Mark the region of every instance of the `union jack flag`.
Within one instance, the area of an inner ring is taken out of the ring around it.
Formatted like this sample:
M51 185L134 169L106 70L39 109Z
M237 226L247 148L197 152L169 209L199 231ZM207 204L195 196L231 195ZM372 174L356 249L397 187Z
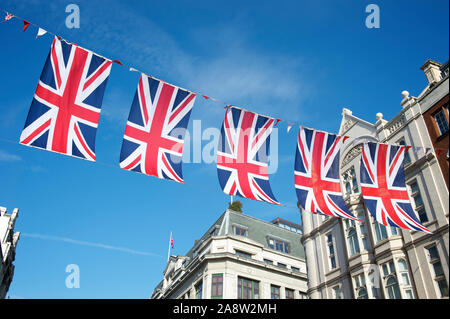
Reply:
M67 44L55 37L41 75L20 139L20 143L89 160L95 161L95 139L101 108L104 93L111 68L111 61L105 59L74 45Z
M299 203L304 209L313 213L318 213L332 216L340 218L347 218L360 221L348 209L343 199L340 181L339 167L340 151L342 144L348 138L328 133L308 129L301 127L299 132L296 150L296 155L294 172L295 178L295 185L297 196Z
M363 146L361 160L361 190L365 204L372 216L380 223L386 226L394 226L406 229L422 231L432 233L421 225L415 214L410 202L405 183L403 163L405 152L411 147L366 142Z
M219 141L217 156L217 165L219 182L222 189L226 194L239 196L280 205L273 195L269 182L268 171L268 158L267 151L270 140L270 136L274 123L274 119L266 117L234 107L228 107L226 112L225 117L221 130L221 135Z
M190 113L195 102L196 94L173 86L142 74L140 78L138 86L131 108L124 136L120 158L120 168L175 181L184 183L181 163L185 132L189 121Z

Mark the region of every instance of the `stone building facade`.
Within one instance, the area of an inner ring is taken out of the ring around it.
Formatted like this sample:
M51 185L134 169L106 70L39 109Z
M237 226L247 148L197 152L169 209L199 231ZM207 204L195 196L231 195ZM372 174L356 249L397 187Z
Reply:
M448 298L449 274L449 206L448 179L448 131L442 130L436 133L437 123L432 121L446 121L448 128L448 98L449 92L448 63L446 72L437 72L442 65L429 60L422 68L427 75L428 85L418 97L411 97L407 91L402 92L401 112L388 122L381 113L377 114L375 124L356 117L348 108L343 110L339 134L359 138L347 140L341 151L341 160L340 165L344 198L352 213L364 222L357 222L301 211L303 231L302 242L305 248L308 273L308 294L312 298ZM431 235L426 233L383 226L375 221L365 207L360 191L360 158L362 143L367 141L413 146L404 157L405 179L412 204L417 216L425 227L432 231ZM438 148L447 148L445 152L437 152ZM434 116L442 110L444 116ZM445 123L438 126L445 128ZM435 135L430 133L432 128Z

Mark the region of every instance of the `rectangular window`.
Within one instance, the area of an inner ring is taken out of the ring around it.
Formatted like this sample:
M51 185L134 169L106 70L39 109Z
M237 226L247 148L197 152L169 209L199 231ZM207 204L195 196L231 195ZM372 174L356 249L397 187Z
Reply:
M300 269L296 267L291 266L291 270L295 272L300 272Z
M196 299L202 299L202 293L203 283L201 280L200 283L198 283L195 287Z
M366 223L365 222L361 222L360 225L360 229L363 246L364 250L369 250L369 245L368 240L366 227Z
M390 228L391 230L391 234L394 235L398 235L398 228L394 226L392 226Z
M307 293L305 293L301 291L299 291L299 298L302 299L308 299L308 297Z
M213 274L212 277L212 285L211 298L214 299L221 299L223 296L223 274Z
M281 240L270 238L272 239L268 239L268 244L269 248L274 249L278 251L286 253L290 253L290 247L289 243Z
M388 237L387 234L386 226L375 221L374 225L376 236L377 242L378 242L387 238Z
M345 196L346 195L354 194L359 192L359 189L357 181L356 174L354 167L352 167L343 174L343 178L345 186L346 192Z
M241 277L238 277L238 299L258 299L259 297L259 282Z
M285 291L285 295L286 297L284 298L289 299L294 299L294 290L286 288Z
M395 266L393 261L392 260L389 262L389 266L390 272L391 274L395 273Z
M243 228L235 226L235 235L242 236L246 237L247 235L247 230Z
M340 288L339 286L335 286L334 288L333 286L333 291L334 299L341 299L341 293Z
M267 264L271 264L272 266L273 262L272 260L264 259L264 262Z
M286 270L287 266L288 265L281 263L279 263L278 261L277 266L281 268L285 268Z
M417 214L420 221L422 223L428 222L428 219L420 191L417 181L414 181L410 184L409 184L411 191L411 197L413 198L416 214Z
M448 132L449 128L449 124L447 119L445 115L443 110L442 109L434 115L434 118L438 127L440 134L442 135Z
M388 264L383 264L382 267L383 271L383 275L385 276L389 275L389 271L387 265Z
M252 258L252 255L246 252L241 251L237 250L235 250L236 255L247 258Z
M405 290L405 295L406 299L413 299L413 295L412 290L408 289L409 290Z
M445 297L449 297L448 286L443 269L439 254L436 246L435 245L428 248L429 261L432 266L434 273L434 279L436 282L440 292L442 298Z
M271 299L280 299L280 287L272 285L271 286Z

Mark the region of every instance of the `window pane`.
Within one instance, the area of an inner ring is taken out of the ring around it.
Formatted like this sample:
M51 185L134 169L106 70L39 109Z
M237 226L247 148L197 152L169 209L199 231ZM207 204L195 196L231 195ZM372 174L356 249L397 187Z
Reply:
M392 261L390 261L389 264L390 273L395 273L395 269L394 262Z
M431 260L435 259L439 259L439 256L436 246L433 246L428 249L430 257Z
M202 283L199 283L196 287L196 299L202 299Z
M444 114L443 110L441 110L434 116L435 120L441 134L445 134L449 129L449 126L446 118Z
M413 295L411 290L405 290L405 293L406 299L413 299Z
M289 246L286 242L285 244L285 252L288 253L289 253Z
M280 299L280 290L279 292L280 287L275 286L271 286L271 299Z
M444 273L442 265L440 261L433 263L433 266L436 278L437 277L443 275Z
M447 283L445 279L442 279L438 281L438 285L441 293L441 297L449 297L448 288L448 287Z
M242 299L242 279L238 278L238 299Z
M294 299L294 291L290 289L286 288L285 292L286 296L286 299Z
M413 193L419 192L419 190L417 182L414 182L410 184L412 194Z
M428 222L428 218L426 212L427 211L423 208L422 208L417 211L419 218L420 222L423 223Z
M380 228L383 240L384 239L388 237L387 234L386 226L381 224L380 223Z
M401 276L402 280L402 284L405 286L409 286L410 284L409 277L408 273L402 273Z
M388 291L389 298L392 299L401 299L401 295L398 284L397 280L393 277L390 277L387 281L386 287Z
M356 178L353 178L352 182L353 184L353 193L358 193L359 191L359 190Z
M368 297L367 290L365 288L361 288L360 290L359 288L358 295L358 299L368 299Z
M419 192L418 194L414 196L415 207L417 208L418 207L423 205L423 201L421 196Z
M328 235L327 236L327 241L328 243L332 243L332 235L330 234Z
M382 267L384 276L387 276L389 273L388 268L386 264L382 264L384 265Z
M399 260L398 261L398 266L400 271L408 270L407 269L407 268L405 260L401 259Z
M334 257L331 257L330 262L331 260L331 268L336 268L336 262Z
M398 235L398 231L397 227L393 226L391 226L391 234L394 235Z
M351 193L351 186L349 182L348 181L345 185L346 191L347 194Z
M212 277L212 292L211 294L212 298L220 298L222 297L223 289L223 275L221 274L213 274Z
M349 232L348 237L350 248L350 254L352 255L356 254L360 252L359 245L357 237L357 234L355 229L351 229Z

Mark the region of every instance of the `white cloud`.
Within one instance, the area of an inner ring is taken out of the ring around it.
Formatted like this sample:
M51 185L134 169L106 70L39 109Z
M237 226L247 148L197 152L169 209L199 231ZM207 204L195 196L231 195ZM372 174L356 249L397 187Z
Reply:
M143 255L147 256L162 257L161 255L149 252L139 251L127 248L109 245L99 243L83 241L78 240L69 238L56 236L46 235L31 233L21 233L21 236L46 240L49 240L65 242L73 244L80 245L95 247L109 250L113 250L120 251L132 254Z
M0 151L0 161L7 162L17 162L22 161L22 158L20 156L13 154L11 154L5 151L1 150Z

